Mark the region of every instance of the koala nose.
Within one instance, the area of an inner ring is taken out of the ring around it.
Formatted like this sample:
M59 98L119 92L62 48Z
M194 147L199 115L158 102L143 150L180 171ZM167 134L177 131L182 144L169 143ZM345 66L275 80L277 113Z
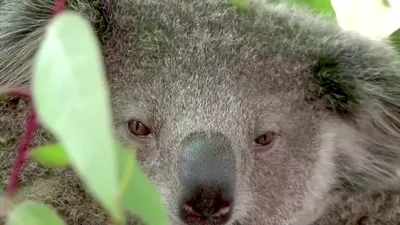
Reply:
M203 222L207 221L207 224L213 224L217 225L224 224L229 220L232 214L233 200L232 193L226 190L216 188L211 186L201 185L194 191L192 195L188 197L185 201L182 201L181 206L180 218L188 224L200 224Z
M213 225L221 225L227 223L231 218L234 206L236 179L236 158L227 138L221 134L217 133L209 135L195 133L184 139L182 146L182 154L180 160L180 166L179 177L181 185L181 196L179 200L178 207L179 215L182 221L190 225L204 224Z

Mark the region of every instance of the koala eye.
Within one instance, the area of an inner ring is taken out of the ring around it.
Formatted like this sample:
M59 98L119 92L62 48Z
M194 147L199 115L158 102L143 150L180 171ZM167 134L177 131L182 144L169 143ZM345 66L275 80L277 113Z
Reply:
M139 121L134 120L130 120L128 123L128 128L131 133L136 136L146 136L150 134L150 129L144 125L144 124Z
M255 143L262 146L267 146L271 144L275 139L275 133L271 132L267 132L266 134L260 136L255 139Z

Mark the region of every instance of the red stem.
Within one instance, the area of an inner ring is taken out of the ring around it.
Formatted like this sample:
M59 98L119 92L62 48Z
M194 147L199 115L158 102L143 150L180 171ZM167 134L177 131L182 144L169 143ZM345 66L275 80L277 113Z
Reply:
M23 165L26 161L28 157L28 152L29 144L38 126L36 115L36 114L33 109L34 108L30 108L25 124L25 131L23 135L20 140L17 156L12 169L7 189L8 197L12 198L16 192L18 188L19 175Z
M10 175L9 182L7 187L7 191L8 199L12 199L16 192L17 192L18 186L19 177L21 170L29 155L29 146L30 142L33 137L35 132L38 127L38 123L36 114L32 106L29 110L25 123L25 131L20 140L17 155ZM23 87L19 88L11 88L5 91L6 94L16 94L24 97L28 97L31 101L31 94L28 88ZM66 4L66 0L55 0L55 5L53 15L57 15L64 10Z
M10 88L0 89L0 93L4 93L6 95L16 95L21 96L26 98L31 99L31 92L28 86L22 86L20 87L16 87Z
M66 4L66 0L55 0L55 7L53 13L53 15L57 15L58 14L64 10Z

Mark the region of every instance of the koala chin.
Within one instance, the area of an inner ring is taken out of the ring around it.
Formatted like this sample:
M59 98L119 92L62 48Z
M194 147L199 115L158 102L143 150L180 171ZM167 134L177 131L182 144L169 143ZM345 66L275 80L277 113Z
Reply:
M137 156L141 167L156 187L169 214L171 225L270 225L397 224L400 219L400 66L400 58L389 41L375 41L340 29L336 23L299 6L253 0L247 10L238 9L221 0L69 0L67 9L79 12L92 24L100 42L109 85L116 134L123 145L137 147ZM44 29L52 17L53 0L0 0L0 85L18 85L30 83L32 59L44 35ZM34 199L52 205L68 224L105 225L109 220L105 212L84 190L71 169L53 170L46 169L30 161L22 172L21 190L16 201ZM9 137L10 141L3 145L0 158L3 163L1 171L4 187L11 168L27 105L24 101L5 100L0 106L0 136ZM46 131L36 134L35 145L54 140ZM129 215L128 224L143 224L133 215Z

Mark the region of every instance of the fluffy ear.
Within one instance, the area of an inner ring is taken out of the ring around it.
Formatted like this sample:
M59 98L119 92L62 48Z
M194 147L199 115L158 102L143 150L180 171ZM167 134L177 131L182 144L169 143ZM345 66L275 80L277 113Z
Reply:
M383 42L377 42L359 37L352 37L348 35L343 36L349 36L346 40L339 36L337 41L331 40L332 45L325 42L328 46L323 46L318 58L312 67L314 90L312 94L323 100L325 107L338 113L352 115L373 102L390 111L398 111L397 107L400 106L400 57L391 46Z
M359 106L361 96L357 87L357 82L356 77L350 76L343 71L340 71L340 66L339 62L337 58L326 56L328 57L320 57L315 64L312 69L313 75L313 80L315 83L315 91L313 94L318 98L322 99L326 108L337 112L346 114L353 111Z
M400 58L392 48L386 44L360 38L349 39L335 42L332 39L333 46L324 46L323 49L336 49L333 51L328 51L322 50L320 56L312 67L313 79L315 90L314 94L323 100L326 107L339 113L352 114L364 104L373 100L384 101L391 101L398 104L400 90L392 89L393 85L398 87L400 80ZM391 98L397 98L396 100Z
M330 46L325 49L337 49L333 51L324 51L312 67L313 93L322 102L323 106L340 117L345 123L351 126L359 140L354 140L354 149L344 149L342 154L355 155L356 148L360 148L361 152L357 153L358 165L358 169L366 171L366 174L358 174L358 178L365 180L367 176L372 177L376 181L399 180L400 158L400 58L393 48L385 43L356 38L351 40L331 42L338 43L335 47Z
M42 39L45 27L53 15L54 5L55 0L5 0L0 2L0 53L1 57L0 64L0 86L16 86L29 82L30 70L32 59ZM101 10L100 1L80 0L67 1L67 9L75 10L82 13L88 20L92 22L97 31L104 30L105 22L101 14Z

